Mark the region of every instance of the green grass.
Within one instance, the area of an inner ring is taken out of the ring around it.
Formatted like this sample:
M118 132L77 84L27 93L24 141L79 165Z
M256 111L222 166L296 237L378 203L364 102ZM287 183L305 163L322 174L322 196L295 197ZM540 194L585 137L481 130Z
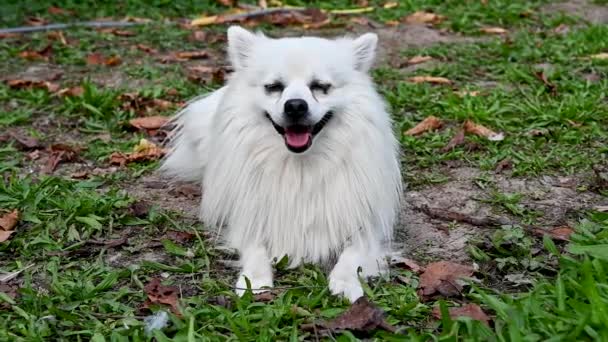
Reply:
M67 47L41 33L0 40L0 73L14 75L40 63L19 58L22 50L38 50L54 44L49 63L64 71L57 83L64 87L82 85L85 90L83 97L60 97L40 89L12 89L0 83L0 135L8 129L27 133L47 145L66 141L86 148L78 156L92 174L85 180L70 179L73 163L62 164L53 175L40 174L47 152L37 159L13 141L0 142L0 211L17 209L24 213L17 230L8 241L0 244L0 272L24 271L0 289L0 340L16 341L79 340L107 341L282 340L309 340L317 337L300 329L301 324L336 317L348 307L346 300L329 295L326 272L311 264L292 270L277 269L277 286L284 288L271 302L256 302L250 294L238 299L231 290L236 271L225 264L236 257L216 248L215 239L198 224L178 213L154 206L142 216L131 210L138 196L128 191L156 168L157 162L136 163L113 172L94 174L91 169L109 170L108 157L114 151L130 151L145 134L130 130L125 122L138 114L122 105L121 94L134 91L143 97L183 101L220 86L216 84L199 85L188 80L185 64L160 64L156 57L131 47L144 43L164 53L201 49L212 52L212 60L200 62L224 66L222 42L207 45L189 40L190 31L175 24L177 18L225 12L216 1L158 1L144 6L138 1L84 3L64 0L52 4L76 12L74 16L49 15L49 2L11 1L1 5L0 26L22 25L25 17L38 15L55 22L92 19L103 16L121 18L127 15L155 19L152 24L127 29L136 36L122 37L87 29L66 30ZM368 336L376 340L451 341L608 341L608 214L587 210L575 213L581 219L569 243L556 243L529 233L539 221L539 214L523 204L524 194L498 192L491 172L499 162L509 157L514 169L503 177L538 177L548 175L573 175L581 178L595 166L606 165L608 150L607 62L580 58L608 51L607 26L587 25L563 15L541 15L538 9L545 1L434 1L400 1L397 9L381 9L382 1L369 1L378 8L368 16L378 21L396 20L416 10L430 10L447 17L437 27L474 38L471 42L439 44L400 51L402 60L417 55L429 55L437 60L415 71L397 68L395 63L379 66L373 73L394 114L397 132L403 132L431 114L444 120L444 129L415 138L399 134L403 148L404 176L411 189L433 189L452 180L449 173L451 162L485 171L476 181L485 194L482 200L523 226L503 226L475 237L467 246L470 258L478 264L477 281L468 285L461 298L438 298L424 303L416 292L420 277L407 269L393 268L390 275L366 284L366 295L387 313L387 321L399 328L396 335L378 329ZM144 318L152 313L142 310L145 283L155 277L179 287L182 318L171 314L169 326L150 335L144 331ZM440 151L467 118L507 135L502 142L467 136L467 144L445 153ZM478 304L493 318L490 327L468 319L433 318L431 311L437 305L456 306L469 302ZM86 56L93 52L120 56L124 62L117 67L86 66ZM332 1L285 1L291 5L319 6L326 9L357 7L356 1L336 0ZM454 81L453 86L435 86L405 82L412 75L444 76ZM510 30L509 38L480 36L480 26L502 26ZM166 240L166 232L173 230L195 233L197 237L181 244ZM553 94L534 74L541 64L550 65L546 78L557 87ZM104 86L98 79L115 74L124 81L115 87ZM343 331L326 339L348 341L363 337ZM113 248L99 242L128 237L127 243ZM456 90L481 90L481 97L460 97ZM552 32L560 24L572 25L565 35ZM224 26L208 28L209 33L223 34ZM601 76L594 83L584 78L590 73ZM542 130L542 136L530 136L531 130ZM273 34L282 34L281 28L271 28ZM171 109L156 114L171 115Z

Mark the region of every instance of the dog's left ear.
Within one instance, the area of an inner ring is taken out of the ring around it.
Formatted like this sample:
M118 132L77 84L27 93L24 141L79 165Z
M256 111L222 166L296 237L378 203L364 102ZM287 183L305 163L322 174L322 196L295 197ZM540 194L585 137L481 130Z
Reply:
M228 40L228 54L233 67L237 70L245 68L253 50L253 46L260 37L260 36L238 26L230 26L227 32Z
M354 55L355 69L364 72L368 72L371 67L373 63L375 58L375 54L378 38L376 34L372 33L366 33L357 38L353 40Z

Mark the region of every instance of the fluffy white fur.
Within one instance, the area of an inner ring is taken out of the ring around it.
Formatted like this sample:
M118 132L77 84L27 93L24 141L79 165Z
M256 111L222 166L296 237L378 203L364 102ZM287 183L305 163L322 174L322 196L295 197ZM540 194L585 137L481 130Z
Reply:
M377 36L369 33L356 38L323 39L311 37L272 39L260 34L254 34L239 27L231 27L228 31L228 54L235 71L224 87L187 105L175 119L177 127L170 151L161 168L164 173L177 179L202 182L203 196L200 215L203 222L221 229L229 246L238 249L241 256L241 274L237 282L237 293L242 294L247 286L246 277L254 290L273 286L272 260L288 255L292 267L304 262L321 263L336 262L328 278L331 293L344 295L352 301L363 295L358 273L360 267L364 277L375 275L383 270L401 193L401 182L398 146L384 102L375 89L368 72L374 60ZM329 110L335 114L314 139L311 147L303 153L291 153L265 113L280 125L284 124L283 106L286 100L300 97L308 102L311 118L318 122ZM280 78L286 87L280 94L269 94L263 86ZM309 89L312 77L332 85L327 94Z

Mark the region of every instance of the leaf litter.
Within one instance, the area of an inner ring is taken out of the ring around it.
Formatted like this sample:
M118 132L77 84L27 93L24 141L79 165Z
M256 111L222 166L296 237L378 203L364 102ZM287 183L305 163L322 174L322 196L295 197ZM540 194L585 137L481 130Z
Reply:
M415 136L432 130L439 129L443 124L441 120L434 116L429 116L412 128L403 133L406 135Z
M147 296L146 301L142 304L142 309L149 309L153 304L160 305L167 305L174 314L181 317L181 313L178 306L178 297L179 289L175 286L170 286L162 285L160 279L156 278L152 278L149 283L144 286L144 291Z
M14 230L18 223L20 218L20 213L16 208L10 212L0 216L0 243L5 241L9 239L11 235L16 230Z
M438 295L442 295L448 297L458 295L460 295L463 288L462 281L463 278L470 278L474 272L474 268L470 266L455 263L448 261L438 261L430 264L426 266L424 272L420 275L419 296L424 299L428 299L433 296Z
M480 321L486 325L489 325L490 317L476 304L471 303L458 307L451 307L448 309L449 315L452 319L459 317L468 317L474 320ZM435 318L440 319L441 315L440 308L437 306L433 308L432 313Z
M110 155L109 159L109 163L113 165L118 165L123 166L130 163L134 162L149 161L154 161L159 159L166 154L166 149L159 147L155 144L145 139L141 139L139 143L133 148L133 152L128 153L118 152L114 152Z

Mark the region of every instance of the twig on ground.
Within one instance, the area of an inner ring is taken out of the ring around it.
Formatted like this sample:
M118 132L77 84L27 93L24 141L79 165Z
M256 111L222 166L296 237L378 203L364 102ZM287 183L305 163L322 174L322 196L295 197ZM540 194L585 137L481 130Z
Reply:
M432 208L426 205L414 208L424 213L431 218L452 222L459 222L481 227L492 227L504 225L510 225L517 224L504 217L495 216L481 217L473 217L461 213L438 208Z

